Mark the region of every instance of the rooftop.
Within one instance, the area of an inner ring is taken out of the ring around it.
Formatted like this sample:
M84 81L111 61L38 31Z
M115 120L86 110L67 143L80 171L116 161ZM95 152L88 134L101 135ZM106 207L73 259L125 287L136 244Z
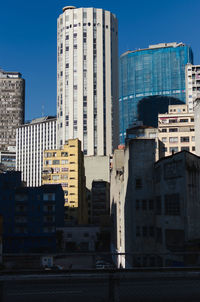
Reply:
M20 78L22 77L21 73L12 71L8 72L4 71L5 70L0 69L0 78Z
M180 43L174 42L170 42L172 43L160 43L153 45L149 45L149 48L139 49L138 49L131 51L130 50L122 54L121 57L122 57L128 54L133 53L149 50L151 50L163 48L172 48L170 47L176 48L181 46L185 46L185 44L181 42Z

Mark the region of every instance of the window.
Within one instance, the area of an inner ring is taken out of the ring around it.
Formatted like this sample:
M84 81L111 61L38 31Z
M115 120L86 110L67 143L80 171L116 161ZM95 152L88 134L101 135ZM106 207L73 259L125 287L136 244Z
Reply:
M195 151L195 146L192 146L192 151Z
M169 119L169 123L177 123L177 119Z
M154 200L149 200L149 210L154 210Z
M140 237L140 227L138 226L136 226L136 237Z
M189 142L189 137L181 137L181 142Z
M179 122L188 122L188 119L180 119Z
M161 215L161 196L157 196L156 199L156 213L157 215Z
M162 140L163 143L167 142L167 137L163 137Z
M169 132L178 132L178 128L171 128L170 127Z
M147 210L147 201L146 200L142 200L142 210Z
M190 148L187 146L183 146L185 147L181 147L181 151L190 151Z
M68 156L68 152L61 152L61 156L63 157L67 157Z
M135 188L137 189L141 189L142 187L142 179L138 178L136 178L135 181Z
M45 163L45 165L51 165L52 164L52 160L46 160Z
M169 194L165 195L165 215L177 216L180 215L180 200L178 192L177 194Z
M172 143L177 143L178 141L178 137L169 137L169 142Z
M140 201L138 200L136 200L136 210L139 210L140 206Z
M59 165L60 163L60 161L58 160L53 160L53 165Z
M61 160L61 164L68 164L68 160Z
M43 196L43 200L46 201L55 201L55 193L44 193Z
M178 152L178 147L170 147L169 150L170 153Z
M147 226L143 226L142 231L143 237L147 237Z
M160 228L156 228L156 242L163 244L162 243L162 229Z
M162 129L162 132L167 132L167 129Z
M154 237L155 233L155 230L153 226L150 226L149 229L149 235L150 237Z

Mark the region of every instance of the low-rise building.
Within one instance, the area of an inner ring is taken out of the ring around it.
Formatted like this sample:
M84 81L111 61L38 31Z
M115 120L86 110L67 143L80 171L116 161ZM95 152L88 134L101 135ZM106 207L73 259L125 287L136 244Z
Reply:
M158 114L158 138L164 145L164 151L163 149L164 156L168 156L174 153L179 152L185 150L191 152L195 154L195 140L194 117L194 113L188 111L188 105L170 105L168 108L168 113L164 114Z
M77 139L69 139L61 149L50 149L44 151L44 160L42 180L42 184L61 184L64 192L65 200L65 222L74 223L87 223L88 217L88 212L86 200L85 195L85 183L84 160L83 153L81 150L81 142Z
M36 252L40 253L47 252L57 252L56 241L56 227L64 227L64 196L63 191L60 185L46 185L39 187L23 187L23 183L21 183L21 172L14 172L0 173L0 214L3 218L3 253L32 253Z
M92 252L96 251L97 245L99 238L100 228L97 226L70 226L62 228L57 228L57 231L61 233L61 250L66 252L70 252L79 251L79 252L84 251L88 251Z

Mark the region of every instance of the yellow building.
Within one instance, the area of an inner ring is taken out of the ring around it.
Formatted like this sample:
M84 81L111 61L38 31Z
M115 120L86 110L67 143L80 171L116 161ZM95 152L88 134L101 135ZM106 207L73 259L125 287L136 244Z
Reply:
M63 149L49 150L44 150L44 161L42 179L42 184L61 184L64 192L65 200L65 222L73 222L81 224L87 223L88 219L88 212L85 195L85 181L84 162L84 158L83 153L81 150L81 142L77 139L69 139L63 147Z

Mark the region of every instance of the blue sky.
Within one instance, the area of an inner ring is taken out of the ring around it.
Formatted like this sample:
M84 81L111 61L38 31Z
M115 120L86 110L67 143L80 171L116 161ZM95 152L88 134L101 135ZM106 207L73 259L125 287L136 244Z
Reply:
M120 1L108 0L86 1L42 0L37 0L31 1L19 0L17 1L11 0L9 1L1 1L0 12L0 67L7 71L17 71L21 72L26 81L26 120L41 116L43 111L45 115L56 115L56 31L57 17L62 11L62 7L69 5L73 5L79 7L95 7L107 9L116 14L119 22L119 55L127 50L146 47L150 44L162 42L183 42L192 46L194 54L194 60L195 64L200 64L200 36L199 31L200 27L199 22L200 0L136 0Z

